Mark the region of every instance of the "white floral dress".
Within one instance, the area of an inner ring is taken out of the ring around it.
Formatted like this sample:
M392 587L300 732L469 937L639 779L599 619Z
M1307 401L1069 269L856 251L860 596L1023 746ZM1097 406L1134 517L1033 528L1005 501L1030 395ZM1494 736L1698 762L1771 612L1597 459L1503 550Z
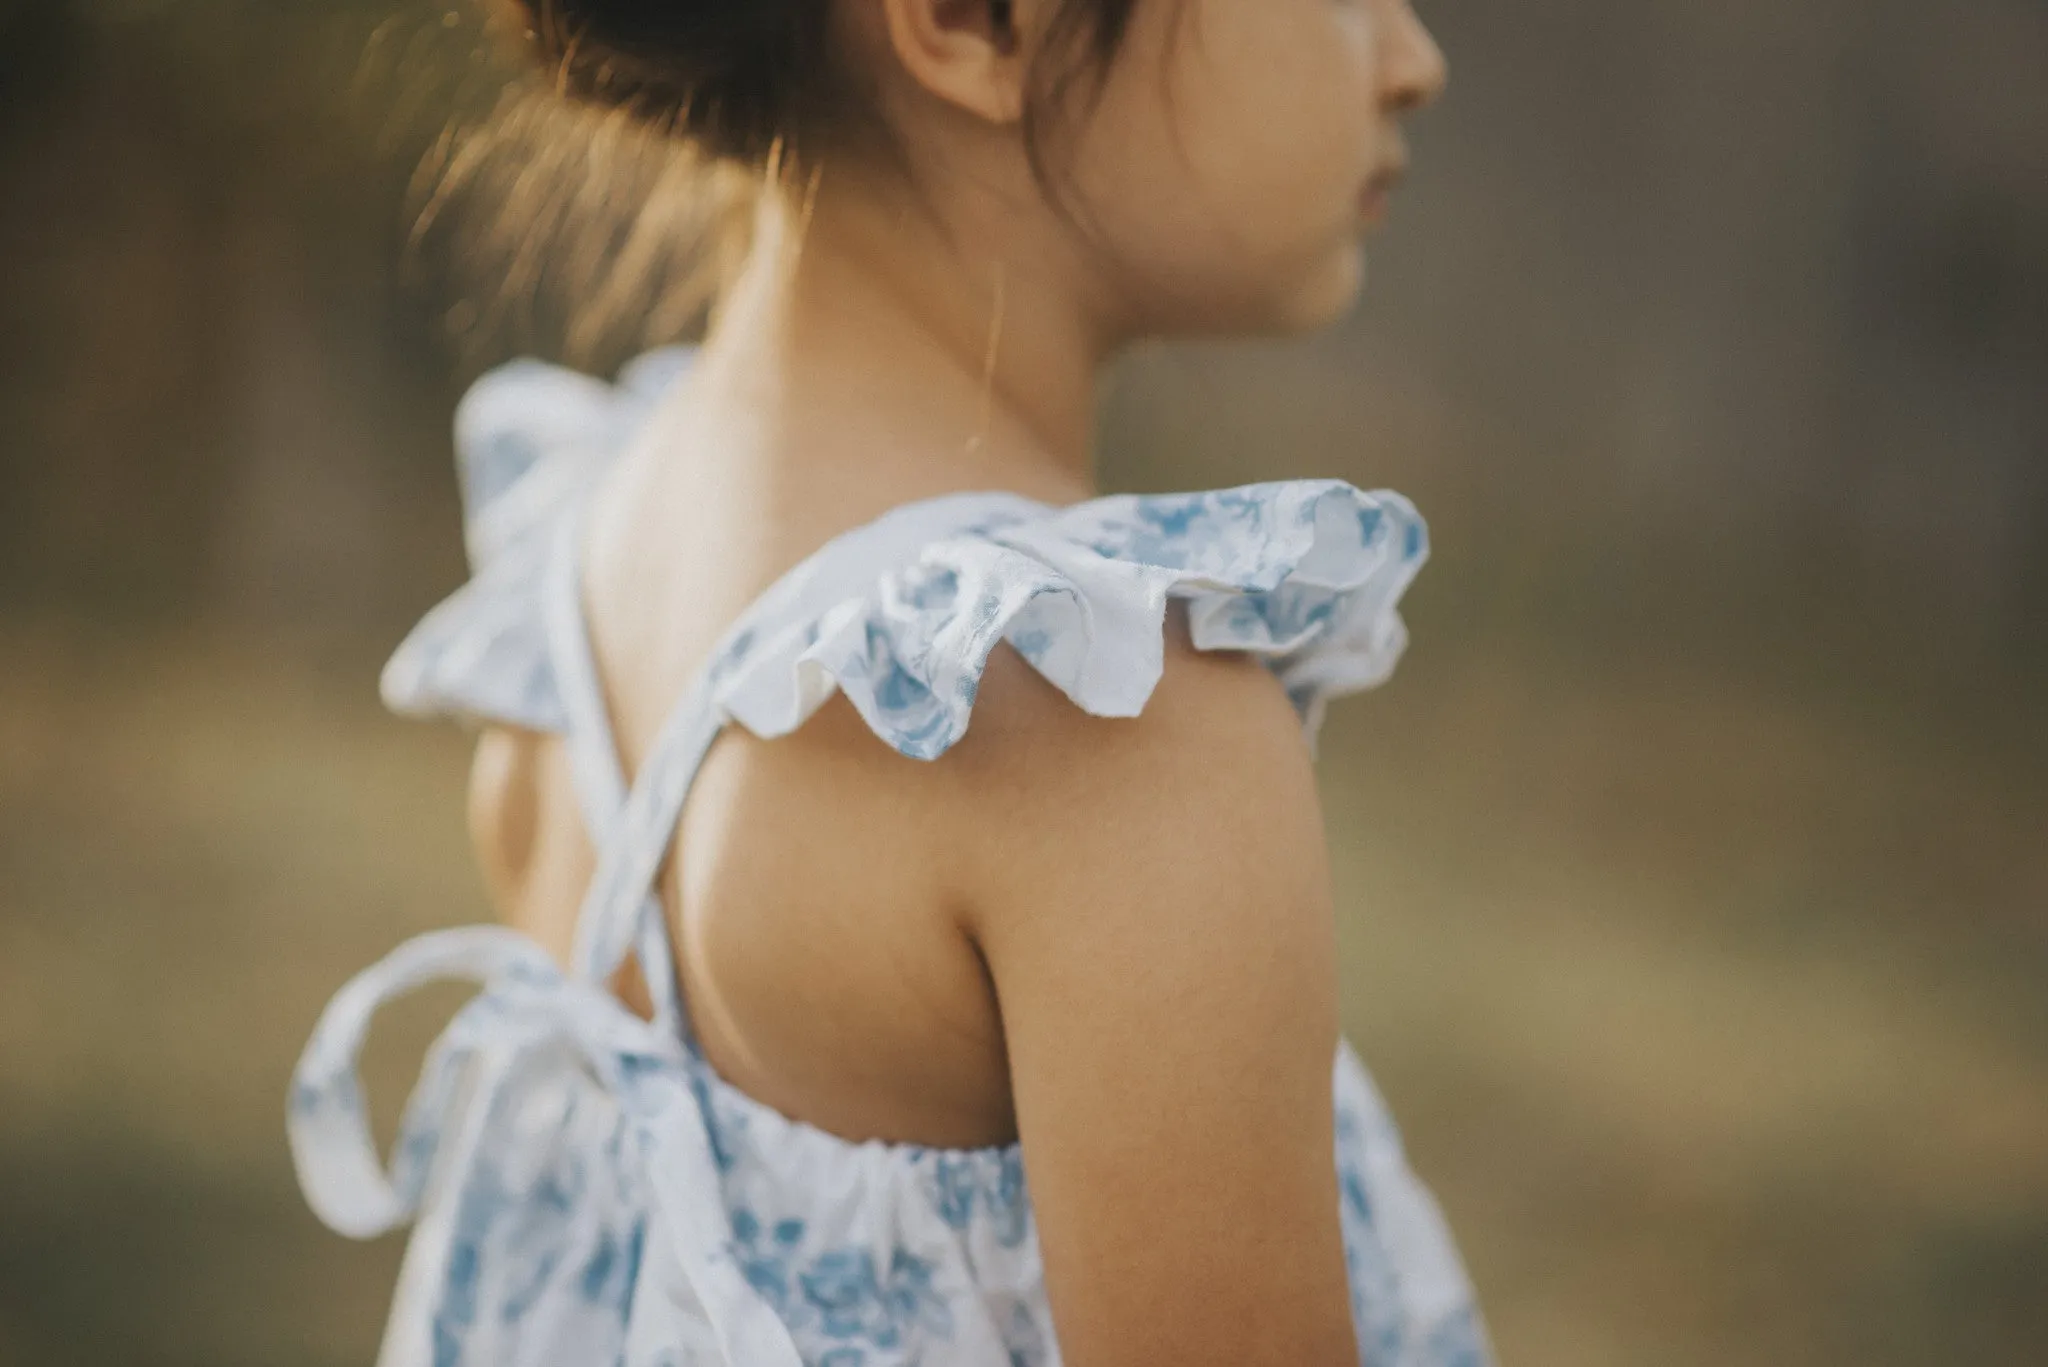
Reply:
M399 712L489 720L566 736L580 803L602 853L566 972L527 937L498 926L420 936L341 989L320 1020L296 1074L288 1113L292 1150L309 1203L333 1229L360 1238L415 1224L383 1349L385 1367L553 1367L568 1363L655 1367L1049 1367L1060 1362L1021 1151L850 1142L786 1117L720 1079L690 1039L654 883L699 760L726 724L770 738L790 733L835 692L844 693L880 738L909 757L936 758L965 733L988 652L1004 640L1080 707L1106 717L1138 714L1162 673L1167 600L1183 599L1197 648L1256 652L1282 679L1312 732L1327 698L1383 681L1406 643L1395 604L1427 553L1424 525L1402 497L1308 480L1189 495L1107 498L1059 509L1007 494L961 494L913 504L834 540L778 583L735 624L628 789L615 756L578 604L575 540L583 494L689 358L673 349L644 356L614 386L528 361L485 377L457 416L473 579L423 621L388 665L383 691ZM1434 1203L1406 1165L1393 1124L1348 1045L1332 1070L1341 1214L1361 1362L1372 1367L1484 1367L1488 1354L1468 1284ZM482 985L430 1054L387 1171L372 1147L355 1063L374 1012L393 997L446 977ZM601 987L636 953L658 1001L654 1020L642 1021Z

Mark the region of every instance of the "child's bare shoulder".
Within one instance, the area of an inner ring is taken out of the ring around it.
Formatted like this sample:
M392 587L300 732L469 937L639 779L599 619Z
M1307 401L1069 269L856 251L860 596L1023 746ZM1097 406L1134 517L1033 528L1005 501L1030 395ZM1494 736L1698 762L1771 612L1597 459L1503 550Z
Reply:
M1176 613L1170 615L1162 676L1138 717L1110 718L1089 715L1007 648L993 652L969 732L941 763L943 815L968 863L961 876L978 887L973 899L994 914L1014 900L1041 907L1055 889L1076 895L1117 891L1145 863L1156 885L1259 875L1300 865L1319 884L1324 862L1323 832L1311 757L1300 718L1273 673L1248 653L1197 651Z

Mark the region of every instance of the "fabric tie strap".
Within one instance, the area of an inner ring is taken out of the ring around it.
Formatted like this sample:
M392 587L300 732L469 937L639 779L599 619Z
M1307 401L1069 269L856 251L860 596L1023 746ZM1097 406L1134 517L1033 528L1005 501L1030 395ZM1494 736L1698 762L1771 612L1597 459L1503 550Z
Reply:
M474 1125L464 1124L454 1152L442 1155L443 1140L461 1116L483 1116L520 1063L542 1049L566 1045L621 1108L635 1140L632 1156L653 1195L683 1284L674 1290L678 1308L703 1317L728 1367L803 1367L788 1329L748 1283L731 1255L712 1138L691 1083L692 1062L680 1040L633 1015L602 989L564 975L535 941L506 927L470 927L419 936L347 984L325 1010L295 1072L288 1117L290 1145L301 1186L315 1213L336 1232L359 1239L375 1238L417 1217L432 1174L444 1161L460 1172L475 1141ZM383 1006L430 983L467 980L484 988L439 1038L406 1111L389 1172L377 1158L359 1073L359 1058L375 1015Z

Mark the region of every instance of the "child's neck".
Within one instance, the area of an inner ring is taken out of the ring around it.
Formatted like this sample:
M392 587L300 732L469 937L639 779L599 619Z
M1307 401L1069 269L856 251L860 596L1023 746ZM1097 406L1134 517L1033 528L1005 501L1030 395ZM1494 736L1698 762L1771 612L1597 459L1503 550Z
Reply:
M774 406L773 421L791 440L774 443L796 467L829 462L839 475L857 469L893 482L1007 489L1061 502L1086 495L1094 489L1093 434L1099 371L1114 346L1070 282L1075 275L1019 239L1018 224L991 221L942 231L930 216L820 184L808 207L771 202L762 209L754 252L727 299L705 348L706 368Z

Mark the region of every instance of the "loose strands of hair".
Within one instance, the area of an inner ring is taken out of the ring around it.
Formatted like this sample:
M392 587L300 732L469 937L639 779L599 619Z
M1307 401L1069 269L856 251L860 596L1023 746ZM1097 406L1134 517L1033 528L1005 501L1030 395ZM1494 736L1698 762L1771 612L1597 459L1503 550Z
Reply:
M555 351L578 363L608 368L633 350L682 339L698 328L746 250L760 175L659 133L624 111L566 103L525 81L507 90L492 113L477 125L450 130L421 163L415 177L414 251L443 260L472 302L450 317L477 350L496 350L506 343Z
M1024 143L1035 178L1058 203L1064 204L1056 154L1062 146L1055 135L1079 127L1087 111L1091 109L1128 34L1138 0L1065 0L1054 13L1043 36L1030 75L1031 90L1024 111ZM1084 98L1076 100L1078 86L1088 83Z
M497 68L500 92L484 117L446 130L415 177L415 243L439 243L475 300L449 318L476 351L498 348L507 332L580 363L607 366L635 349L682 339L700 328L748 251L758 197L795 174L815 175L827 135L836 147L862 137L887 139L833 64L829 47L831 0L485 0L486 31L525 58L516 69ZM1059 0L1037 42L1023 131L1034 174L1058 201L1060 136L1091 103L1126 36L1138 0ZM1007 0L991 0L991 20L1000 23Z

